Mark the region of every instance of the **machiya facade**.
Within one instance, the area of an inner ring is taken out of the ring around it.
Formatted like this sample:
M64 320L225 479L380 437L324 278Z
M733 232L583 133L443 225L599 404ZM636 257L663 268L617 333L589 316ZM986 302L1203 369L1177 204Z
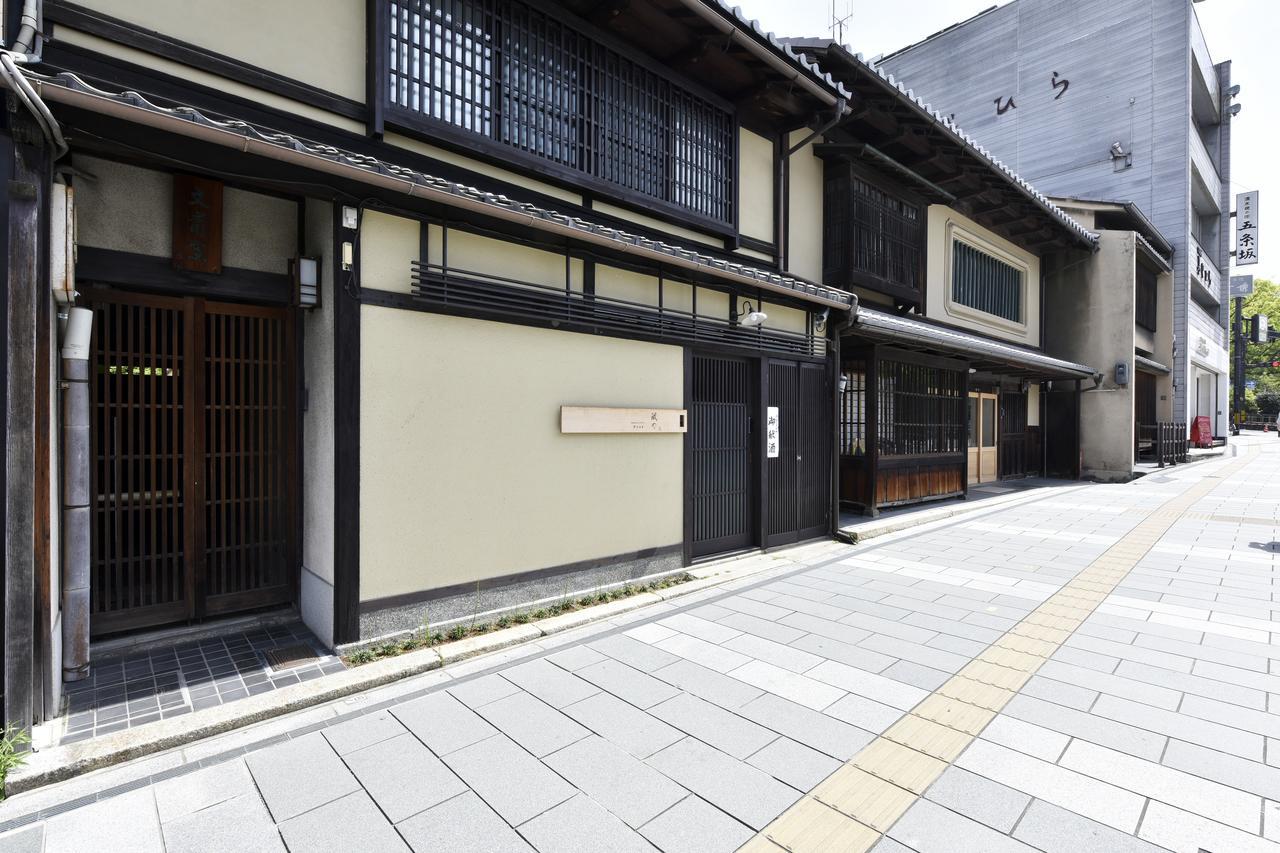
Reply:
M6 501L4 702L6 719L27 724L58 715L62 683L84 677L100 640L231 617L294 610L323 643L337 648L470 617L488 619L576 594L669 575L699 560L831 535L842 504L878 505L966 492L970 481L1040 472L1078 474L1079 385L1094 369L1044 352L1041 325L1045 270L1096 249L1097 236L950 130L871 154L851 150L887 115L920 107L895 87L837 75L712 2L651 0L598 8L590 2L279 2L240 15L210 4L97 0L85 5L44 2L38 56L21 73L60 127L65 153L25 108L6 112ZM914 204L910 282L854 275L837 247L863 243L853 266L899 269L902 259L854 208L837 204L858 174ZM999 264L1016 269L1017 317L1002 322L980 314L991 295L971 288L952 317L949 264ZM966 178L950 191L930 190L918 172L933 145L945 164L961 157ZM906 494L906 457L948 468L933 493ZM848 490L854 464L893 499L860 500Z
M1228 423L1228 293L1231 166L1230 145L1233 88L1230 62L1215 62L1209 52L1191 0L1144 0L1132 3L1089 0L1013 0L876 61L878 66L945 111L1024 177L1052 196L1131 202L1141 209L1173 247L1173 357L1169 364L1173 421L1189 423L1198 416L1209 417L1215 436L1225 436Z

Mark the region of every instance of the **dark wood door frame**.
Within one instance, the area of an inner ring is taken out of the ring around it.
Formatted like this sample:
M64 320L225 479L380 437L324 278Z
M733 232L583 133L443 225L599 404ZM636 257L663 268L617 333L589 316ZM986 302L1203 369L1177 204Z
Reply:
M91 467L95 599L91 619L91 632L97 636L295 601L298 579L298 454L295 340L296 311L281 307L216 303L197 296L164 296L86 287L86 298L96 309L91 382L94 461ZM108 391L109 374L146 377L135 391L127 381ZM107 435L107 407L118 412ZM210 548L221 573L211 578ZM127 451L108 445L123 434ZM111 329L104 318L118 311Z

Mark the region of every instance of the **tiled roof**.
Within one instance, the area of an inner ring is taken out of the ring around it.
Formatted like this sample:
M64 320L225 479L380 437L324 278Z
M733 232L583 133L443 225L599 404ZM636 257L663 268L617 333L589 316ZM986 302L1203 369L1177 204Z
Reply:
M846 46L831 42L830 45L838 47L858 66L867 74L874 76L895 90L910 104L920 111L960 144L975 154L1012 183L1047 213L1065 227L1075 233L1079 239L1091 246L1097 246L1098 235L1087 229L1016 173L1012 169L953 122L950 117L942 114L889 74ZM794 42L816 47L825 43L818 40L797 38Z
M911 343L918 346L922 345L988 361L993 361L1033 375L1039 375L1078 378L1092 378L1097 372L1089 366L1054 358L1039 351L1000 342L940 326L913 318L860 307L852 330Z
M719 7L722 12L734 18L738 23L752 31L757 37L771 45L774 49L805 70L814 77L831 88L833 93L847 99L851 94L843 84L828 73L824 72L819 65L791 47L773 33L762 28L758 20L749 18L740 7L731 5L723 0L703 0L707 5Z
M467 208L508 220L518 220L531 227L646 256L723 279L755 286L844 310L856 307L856 297L849 292L701 253L686 247L648 238L431 175L404 166L234 120L215 119L190 106L161 107L135 91L112 92L100 89L67 72L48 77L23 70L41 95L50 101L71 103L98 112L109 111L137 121L138 115L131 111L163 119L173 132L191 134L196 129L215 132L215 141L253 154L252 142L289 155L287 159L331 173L339 172L355 180L391 182L407 194Z

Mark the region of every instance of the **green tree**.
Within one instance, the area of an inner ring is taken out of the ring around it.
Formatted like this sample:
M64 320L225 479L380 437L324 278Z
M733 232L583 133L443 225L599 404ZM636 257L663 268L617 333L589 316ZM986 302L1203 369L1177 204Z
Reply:
M1280 392L1280 368L1269 367L1271 361L1280 361L1280 339L1263 343L1248 343L1246 347L1246 379L1256 380L1258 392L1271 391ZM1242 315L1245 319L1244 332L1248 333L1248 318L1260 313L1268 317L1269 326L1280 329L1280 285L1267 279L1256 279L1253 293L1244 300ZM1234 330L1235 310L1235 300L1231 300L1231 318ZM1235 341L1234 336L1231 342L1233 370L1235 363ZM1258 406L1265 412L1270 412L1262 399L1257 399Z

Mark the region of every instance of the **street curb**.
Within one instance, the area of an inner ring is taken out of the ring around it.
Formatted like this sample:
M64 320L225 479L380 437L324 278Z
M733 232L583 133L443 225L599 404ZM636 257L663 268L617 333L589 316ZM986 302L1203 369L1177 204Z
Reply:
M138 758L174 748L287 714L299 711L482 655L530 642L645 607L677 599L778 567L782 562L775 554L754 553L692 567L687 572L696 579L657 591L643 593L532 622L383 659L309 681L176 718L161 720L95 739L33 752L27 763L9 772L4 783L5 796L24 792Z
M989 509L1019 504L1049 496L1044 490L1055 487L1032 488L1015 494L988 498L977 502L962 502L952 506L938 507L911 513L899 518L888 519L881 523L874 523L861 530L849 531L841 530L837 531L837 539L850 544L861 544L871 539L941 520ZM1056 488L1072 490L1084 484Z

